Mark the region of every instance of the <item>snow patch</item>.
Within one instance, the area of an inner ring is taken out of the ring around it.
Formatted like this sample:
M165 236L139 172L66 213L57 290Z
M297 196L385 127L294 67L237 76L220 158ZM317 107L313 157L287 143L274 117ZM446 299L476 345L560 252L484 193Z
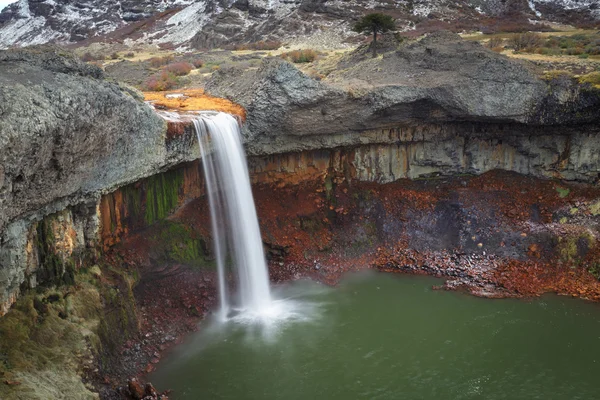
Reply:
M537 17L541 17L542 16L541 12L540 12L536 9L535 4L533 1L534 0L528 0L528 4L530 9L534 12Z
M32 16L31 12L30 11L28 0L20 0L19 3L19 8L18 15L23 18L31 18Z
M171 17L167 21L167 33L157 41L161 43L172 42L177 44L191 40L206 24L212 16L207 13L206 14L207 0L202 0L187 7Z
M14 45L27 46L47 43L48 41L61 38L61 34L52 30L52 29L45 27L47 21L42 17L34 17L36 18L31 18L15 20L4 27L0 28L0 49L4 49Z

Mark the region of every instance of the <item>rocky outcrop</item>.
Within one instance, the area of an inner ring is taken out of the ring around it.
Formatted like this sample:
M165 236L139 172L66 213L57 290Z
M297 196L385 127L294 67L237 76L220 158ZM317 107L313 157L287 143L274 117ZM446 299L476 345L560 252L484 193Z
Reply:
M351 55L338 64L337 70L321 81L310 78L285 61L274 59L267 59L260 69L242 72L234 69L219 71L207 85L207 91L216 96L229 98L248 109L247 130L252 137L294 136L308 136L351 133L388 125L433 122L445 123L456 122L510 123L537 125L556 125L598 123L600 117L596 111L600 104L600 91L567 79L559 82L547 82L540 79L530 67L488 50L477 43L464 41L457 35L446 32L440 32L385 54L380 58L361 58L356 62Z
M33 224L48 215L71 208L75 214L93 217L101 195L125 184L156 173L182 161L197 158L197 149L190 144L180 147L167 139L166 124L141 98L137 91L104 80L102 71L54 48L33 48L29 50L0 51L0 304L7 305L23 282L30 263L26 251L29 232L35 228ZM91 212L78 212L79 207L83 207ZM86 238L80 237L76 241L86 242Z
M412 154L405 164L417 161L426 171L440 173L479 173L496 167L539 176L561 176L568 179L595 180L598 161L593 155L598 148L600 90L565 77L547 81L540 79L531 67L485 49L477 43L464 41L454 34L440 32L417 42L407 44L376 59L362 57L359 52L347 56L326 79L318 81L303 74L290 64L278 59L267 59L259 70L249 71L224 70L214 75L206 88L211 94L233 100L246 108L248 115L245 127L250 152L256 155L339 147L374 145L378 153L401 151L401 146L410 146L413 150L404 149L405 154ZM390 174L394 176L418 177L413 173Z

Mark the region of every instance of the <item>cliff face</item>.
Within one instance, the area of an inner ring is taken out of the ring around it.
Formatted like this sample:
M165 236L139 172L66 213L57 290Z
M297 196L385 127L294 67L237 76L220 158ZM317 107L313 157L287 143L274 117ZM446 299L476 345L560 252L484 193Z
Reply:
M547 81L540 79L527 67L443 32L388 52L376 60L364 56L360 50L343 58L335 73L320 81L305 76L292 65L277 59L268 59L259 70L225 70L215 74L207 89L211 94L232 99L248 111L244 130L254 182L281 186L321 179L332 173L352 181L386 183L398 180L481 173L501 169L536 177L596 182L600 168L599 90L569 78ZM128 233L164 218L185 202L201 196L200 180L196 166L156 176L172 167L198 158L196 137L191 124L167 124L139 98L135 91L104 80L102 72L54 49L36 49L0 52L0 302L2 314L21 290L64 277L102 244L108 249Z
M196 149L167 147L166 123L146 105L135 91L104 80L102 71L95 67L84 64L74 57L51 48L35 48L27 51L0 51L0 293L0 304L5 304L24 282L28 263L35 265L40 262L26 253L27 232L31 230L32 224L47 215L73 207L83 207L85 211L75 210L74 213L85 217L94 214L100 195L132 181L151 175L179 162L196 157ZM78 241L82 243L86 240L81 236Z
M540 79L529 65L511 60L486 49L478 44L464 41L454 34L441 32L386 53L381 58L373 59L359 50L343 58L333 72L321 81L309 78L288 63L274 59L265 61L260 69L252 71L224 70L216 73L206 89L215 96L226 97L244 106L248 114L245 129L249 154L260 155L352 146L356 153L355 161L362 164L360 175L376 181L387 182L402 178L417 178L429 175L478 174L494 169L504 169L529 175L595 182L600 161L595 155L599 148L600 90L589 85L581 85L574 79L562 76L549 80Z
M529 127L587 125L597 125L600 120L597 110L600 105L600 90L563 77L547 81L540 79L529 65L515 61L486 49L476 43L464 41L457 35L440 31L424 39L387 52L381 58L371 59L358 51L345 57L325 79L318 81L303 74L290 64L278 59L267 59L259 70L240 71L233 69L218 71L207 85L207 91L215 96L228 98L244 106L248 112L246 131L251 139L250 147L252 152L261 153L259 146L276 141L271 152L288 151L310 147L317 148L332 135L341 134L348 136L348 144L353 144L355 134L378 127L435 123L444 124L451 123L512 124L523 127L523 132ZM280 138L286 147L280 147Z

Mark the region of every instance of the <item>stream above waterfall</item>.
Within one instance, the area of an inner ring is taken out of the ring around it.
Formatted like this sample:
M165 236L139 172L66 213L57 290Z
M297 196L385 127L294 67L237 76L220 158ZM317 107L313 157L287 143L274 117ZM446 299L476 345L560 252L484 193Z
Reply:
M272 324L238 321L221 322L209 319L202 323L199 331L173 350L150 377L160 390L172 389L172 399L399 399L590 399L597 394L597 372L600 361L600 308L595 304L569 298L550 295L528 301L511 299L495 300L477 298L460 293L432 290L439 280L433 278L372 273L348 275L337 287L332 288L308 281L299 281L273 288L273 297L296 303L297 318L276 321Z

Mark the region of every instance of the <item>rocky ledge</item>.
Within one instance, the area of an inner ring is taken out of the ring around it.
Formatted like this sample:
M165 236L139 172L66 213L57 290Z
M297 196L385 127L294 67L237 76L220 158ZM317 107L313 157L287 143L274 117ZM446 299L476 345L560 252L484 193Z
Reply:
M582 85L575 79L562 75L544 78L533 66L493 52L476 43L463 40L457 35L449 32L437 32L419 41L392 44L377 58L371 58L367 48L363 47L342 58L329 75L319 80L306 76L292 65L279 59L266 59L258 70L224 69L216 73L206 87L208 93L218 97L224 97L242 105L249 113L245 129L249 139L248 148L253 155L397 141L395 137L368 134L374 130L425 125L445 126L464 137L474 136L473 127L477 126L489 131L486 135L501 138L513 136L538 136L561 131L597 133L600 120L600 90L590 85ZM499 124L502 132L493 132Z

